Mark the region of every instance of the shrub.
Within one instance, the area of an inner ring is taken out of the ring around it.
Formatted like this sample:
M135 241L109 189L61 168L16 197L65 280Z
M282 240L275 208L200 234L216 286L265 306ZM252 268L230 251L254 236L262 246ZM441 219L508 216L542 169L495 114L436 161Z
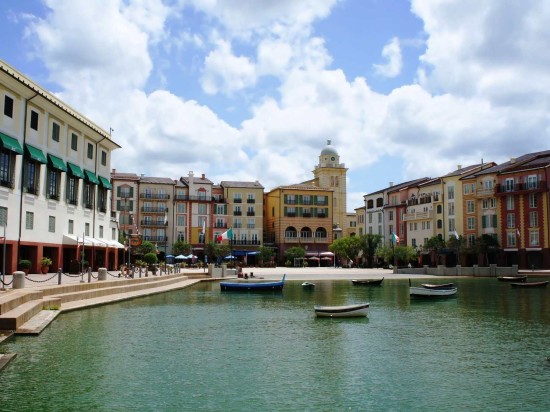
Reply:
M40 260L41 266L51 266L52 262L52 260L50 258L46 257L42 257L41 262Z
M20 260L19 264L19 268L22 269L30 269L32 265L31 261L29 260Z

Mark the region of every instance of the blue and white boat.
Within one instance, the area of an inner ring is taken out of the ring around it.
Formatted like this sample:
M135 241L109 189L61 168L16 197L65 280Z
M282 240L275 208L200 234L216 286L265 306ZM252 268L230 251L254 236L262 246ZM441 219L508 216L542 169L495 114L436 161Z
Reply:
M285 274L281 281L272 281L270 282L266 281L246 280L240 280L233 282L220 282L220 286L222 291L282 291L283 287L284 287L286 274Z

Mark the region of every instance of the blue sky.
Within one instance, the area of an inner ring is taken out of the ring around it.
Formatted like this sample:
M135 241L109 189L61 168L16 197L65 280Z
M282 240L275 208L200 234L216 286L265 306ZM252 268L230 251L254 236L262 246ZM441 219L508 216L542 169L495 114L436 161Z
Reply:
M550 59L547 52L550 45L550 3L531 0L444 0L248 0L3 0L0 4L0 57L107 130L114 129L113 137L123 148L113 153L112 166L120 171L177 178L192 170L217 182L224 180L258 180L267 188L308 180L327 139L331 139L348 171L348 212L362 205L362 196L406 180L444 175L460 166L491 160L499 163L519 155L548 148L550 129Z

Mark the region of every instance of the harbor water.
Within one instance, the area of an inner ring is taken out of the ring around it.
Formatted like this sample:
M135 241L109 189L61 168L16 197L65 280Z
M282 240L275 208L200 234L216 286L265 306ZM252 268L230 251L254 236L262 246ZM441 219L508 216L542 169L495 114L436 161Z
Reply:
M311 290L304 289L298 281L287 282L283 293L245 293L221 292L218 282L204 282L183 290L62 314L38 337L17 336L1 345L0 351L18 354L0 374L0 411L127 411L448 411L549 411L550 355L550 289L514 289L507 283L489 279L452 279L459 286L456 298L433 301L409 299L407 280L385 280L380 287L355 286L349 281L312 281L317 285ZM313 305L342 305L366 301L371 303L369 317L342 319L314 318Z

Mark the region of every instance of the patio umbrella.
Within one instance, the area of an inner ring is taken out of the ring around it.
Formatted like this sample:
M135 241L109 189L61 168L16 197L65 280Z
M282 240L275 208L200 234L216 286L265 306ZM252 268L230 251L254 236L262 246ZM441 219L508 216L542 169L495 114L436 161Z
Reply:
M230 260L232 259L235 259L235 257L231 255L229 255L224 258Z
M308 258L309 260L313 260L317 261L321 259L320 258L316 256L313 256Z
M179 255L174 258L176 259L186 259L187 257L183 255Z
M197 256L192 254L189 255L184 257L186 259L197 259Z
M166 255L166 258L174 258L174 255Z

